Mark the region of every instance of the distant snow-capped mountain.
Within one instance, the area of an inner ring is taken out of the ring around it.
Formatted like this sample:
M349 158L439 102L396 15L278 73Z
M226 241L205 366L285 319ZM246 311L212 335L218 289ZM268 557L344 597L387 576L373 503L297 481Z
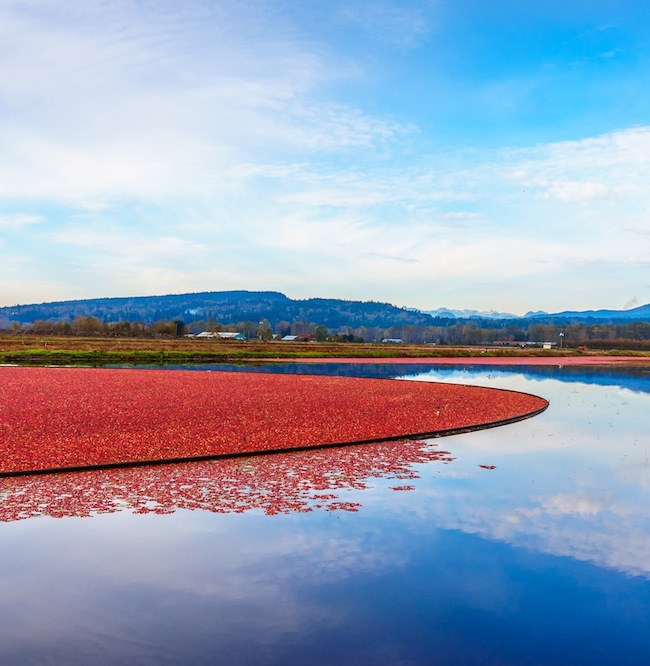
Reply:
M549 316L548 312L541 310L537 310L539 311L531 311L527 312L524 316L524 318L533 317Z
M439 308L435 310L422 311L423 313L431 315L433 317L442 317L467 319L471 318L490 319L511 319L521 318L516 315L509 313L498 312L493 310L487 311L482 311L467 309L460 310L458 309Z

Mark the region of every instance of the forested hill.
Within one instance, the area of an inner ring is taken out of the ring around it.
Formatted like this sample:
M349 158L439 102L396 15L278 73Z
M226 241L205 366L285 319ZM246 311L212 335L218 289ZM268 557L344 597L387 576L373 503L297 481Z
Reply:
M13 322L27 324L36 321L73 321L76 316L96 317L104 323L126 321L148 324L163 320L181 320L188 324L194 321L207 321L211 319L222 324L233 324L245 321L259 322L267 318L271 326L283 321L290 322L302 321L311 322L334 329L345 326L358 327L362 326L386 328L405 325L424 326L433 324L435 320L427 314L402 308L386 303L317 298L294 300L279 292L271 291L220 291L171 295L61 301L31 305L21 305L0 308L0 326Z

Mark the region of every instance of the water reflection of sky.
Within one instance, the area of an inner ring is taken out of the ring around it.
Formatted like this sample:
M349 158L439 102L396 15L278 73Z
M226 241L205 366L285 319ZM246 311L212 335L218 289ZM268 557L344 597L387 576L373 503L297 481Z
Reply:
M317 452L246 461L127 470L96 476L3 480L0 568L0 664L277 664L281 663L430 664L642 664L650 646L650 439L650 375L606 370L416 368L388 370L403 377L494 386L535 393L552 401L541 416L509 426L432 441Z

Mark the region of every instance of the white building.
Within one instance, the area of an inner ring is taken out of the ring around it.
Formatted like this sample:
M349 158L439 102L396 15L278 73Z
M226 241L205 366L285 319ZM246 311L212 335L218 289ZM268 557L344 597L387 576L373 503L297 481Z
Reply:
M213 332L205 331L198 334L194 337L201 339L213 339L236 340L244 340L246 339L244 335L238 332Z

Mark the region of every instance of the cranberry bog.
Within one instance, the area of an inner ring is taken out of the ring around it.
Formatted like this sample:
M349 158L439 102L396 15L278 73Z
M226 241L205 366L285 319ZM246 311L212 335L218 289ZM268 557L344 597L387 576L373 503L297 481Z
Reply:
M418 439L447 435L506 424L539 414L549 405L545 399L525 393L453 384L340 377L153 370L19 367L0 366L0 476L5 476L208 459L411 438Z
M0 584L4 601L0 615L0 664L207 664L216 660L236 666L280 664L459 663L522 664L623 664L645 666L650 648L650 484L650 368L634 366L480 366L469 363L457 366L305 367L242 368L231 383L224 367L121 370L97 369L92 380L72 368L31 375L0 367L0 445L24 447L28 434L49 455L31 420L41 418L43 431L58 439L95 446L104 436L115 451L157 423L151 446L170 441L178 454L205 434L213 452L222 436L228 446L251 434L256 411L274 408L270 428L276 446L302 444L307 436L289 437L293 415L306 428L335 428L326 411L343 412L344 436L355 418L380 420L399 409L399 432L414 432L407 407L420 398L411 392L428 381L420 428L442 427L445 405L452 409L454 382L544 396L552 405L538 418L446 438L399 440L163 465L142 465L0 479ZM363 401L396 385L407 394L364 411ZM483 394L474 417L489 403L518 396L498 391ZM380 379L375 383L329 383L328 376ZM94 410L113 420L100 430L89 422ZM186 410L185 402L196 404L196 416ZM50 411L41 405L49 391ZM65 409L71 430L63 430ZM143 373L167 373L158 379Z

